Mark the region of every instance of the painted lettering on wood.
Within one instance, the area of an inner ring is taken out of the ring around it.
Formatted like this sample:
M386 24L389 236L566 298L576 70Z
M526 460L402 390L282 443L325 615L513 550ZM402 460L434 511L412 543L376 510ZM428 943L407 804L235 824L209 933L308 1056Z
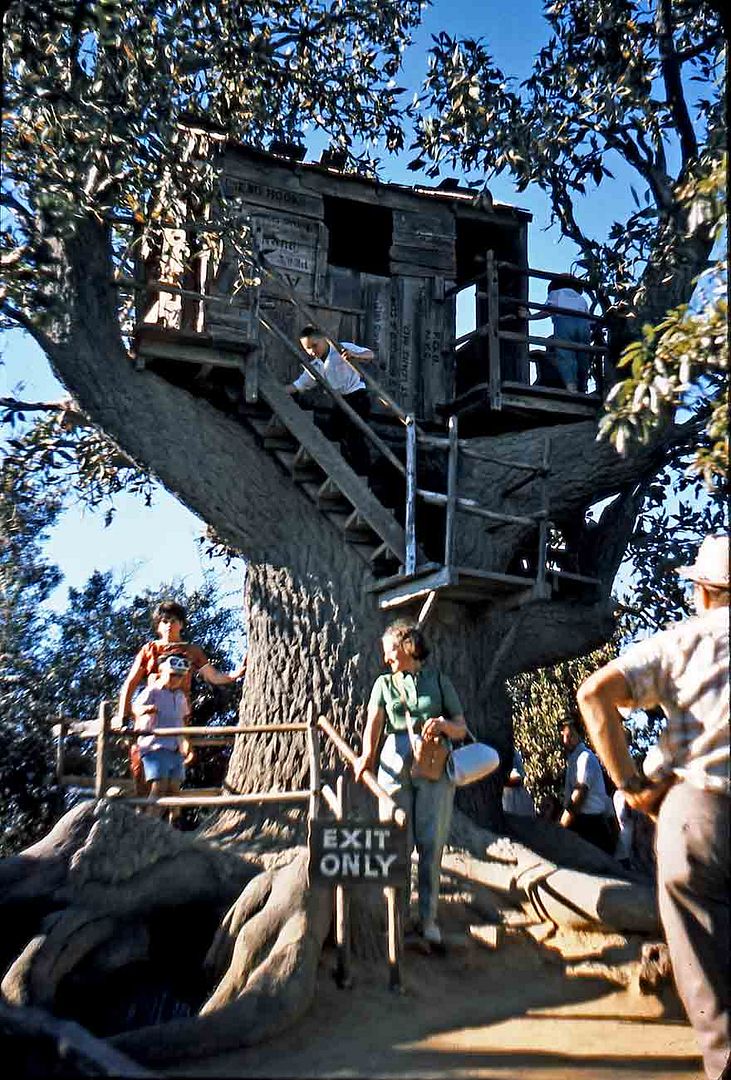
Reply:
M408 858L406 830L392 824L375 821L330 822L313 820L310 825L309 854L309 869L310 881L334 884L360 884L401 886L407 884Z

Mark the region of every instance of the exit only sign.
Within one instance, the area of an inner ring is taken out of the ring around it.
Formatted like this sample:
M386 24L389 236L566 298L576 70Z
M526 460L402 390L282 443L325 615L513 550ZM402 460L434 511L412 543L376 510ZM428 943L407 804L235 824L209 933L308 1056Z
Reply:
M309 879L324 884L360 884L402 886L406 884L409 861L406 830L393 824L376 821L311 821L310 826L309 853Z

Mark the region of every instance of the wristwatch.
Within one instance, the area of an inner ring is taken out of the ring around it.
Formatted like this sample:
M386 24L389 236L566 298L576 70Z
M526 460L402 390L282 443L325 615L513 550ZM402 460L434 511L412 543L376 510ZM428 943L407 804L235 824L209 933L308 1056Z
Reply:
M623 784L619 790L625 793L634 795L638 794L652 786L651 781L645 776L637 774L633 774Z

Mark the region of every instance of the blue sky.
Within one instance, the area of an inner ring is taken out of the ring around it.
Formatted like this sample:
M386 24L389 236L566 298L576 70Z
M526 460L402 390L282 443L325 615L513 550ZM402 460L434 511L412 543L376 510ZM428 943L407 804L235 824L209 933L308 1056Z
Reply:
M127 577L129 592L157 585L160 581L181 578L190 589L203 585L203 571L211 566L210 560L203 560L196 539L203 531L202 523L163 489L157 489L152 510L144 507L141 500L125 496L115 501L116 513L111 527L103 526L103 512L92 514L73 504L53 531L47 546L47 557L61 567L65 580L52 599L53 607L64 607L67 586L81 586L95 569L113 569ZM530 72L533 57L548 37L547 26L540 14L544 5L536 0L523 0L515 4L491 2L473 3L462 0L437 0L425 13L424 23L417 33L399 83L415 90L424 71L431 34L444 30L452 34L485 38L497 63L505 72L523 80ZM39 350L22 331L6 333L1 347L0 396L16 393L27 399L55 399L64 394ZM489 183L495 199L529 209L534 215L529 244L530 265L556 271L569 269L574 253L573 246L555 228L548 231L548 206L540 191L529 189L517 196L509 180L503 178ZM623 207L602 197L587 203L583 213L591 213L593 226L601 235L613 217L621 215ZM409 154L399 160L384 160L383 179L408 183L421 182L419 175L406 171ZM212 565L224 593L239 595L242 567L226 570L221 562Z

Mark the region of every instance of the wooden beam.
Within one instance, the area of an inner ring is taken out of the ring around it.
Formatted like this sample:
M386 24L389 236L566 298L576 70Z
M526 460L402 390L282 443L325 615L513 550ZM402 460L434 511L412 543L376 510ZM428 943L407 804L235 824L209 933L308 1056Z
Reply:
M110 701L101 701L99 709L98 732L97 737L95 779L95 793L98 798L103 796L107 780L109 748L109 732L111 723L112 707Z
M447 466L447 490L445 524L444 560L445 567L449 568L454 560L454 537L458 499L457 492L459 442L458 435L458 419L454 415L449 418L448 427L449 448Z
M370 791L379 801L382 806L392 811L395 824L401 828L405 827L407 822L406 812L400 808L378 783L375 776L370 770L366 769L361 776L360 783ZM356 754L324 715L320 715L317 722L319 727L328 737L344 761L352 767L356 760Z
M475 500L457 497L455 502L458 510L492 521L500 522L504 524L529 525L535 525L544 515L544 511L538 511L530 516L512 515L489 510L479 505ZM423 489L419 489L417 495L430 505L447 505L448 495Z
M499 287L494 252L491 250L486 253L486 272L488 297L487 301L489 338L488 343L488 366L489 400L492 408L498 410L502 408L501 391L501 375L500 336L498 331L499 311Z
M417 431L414 417L410 415L406 430L406 502L405 525L405 551L404 568L406 574L411 574L416 570L417 554L416 521L417 467L416 455L417 449L417 443L416 439Z
M384 610L418 601L433 591L438 590L455 583L455 579L451 570L447 568L442 568L437 572L422 578L412 578L403 580L401 584L379 591L379 607Z
M162 359L232 369L242 371L246 369L246 363L243 358L234 354L228 354L210 347L201 347L179 344L169 344L157 341L141 341L138 348L139 355L146 358Z
M579 417L594 418L600 405L598 401L594 405L578 401L574 402L568 402L558 399L544 399L531 396L520 396L513 393L502 393L503 408L510 408L522 411L531 411L554 415L562 414L568 417Z

